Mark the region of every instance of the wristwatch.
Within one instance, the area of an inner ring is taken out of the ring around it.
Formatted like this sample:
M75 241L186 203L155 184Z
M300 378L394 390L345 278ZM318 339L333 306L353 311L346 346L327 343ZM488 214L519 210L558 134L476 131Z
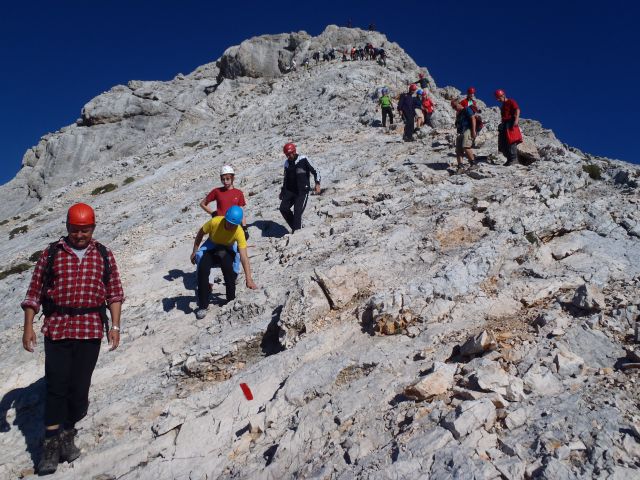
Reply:
M120 327L116 325L113 325L111 328L111 330L114 330L119 332L120 331Z

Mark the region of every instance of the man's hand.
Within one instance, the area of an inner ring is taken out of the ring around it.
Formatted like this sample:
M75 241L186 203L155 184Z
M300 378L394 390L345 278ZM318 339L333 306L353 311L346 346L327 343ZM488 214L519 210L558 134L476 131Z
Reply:
M279 194L279 200L282 200L283 195L282 190Z
M252 289L257 289L258 287L253 281L252 279L248 279L247 278L246 283L247 288Z
M196 263L196 252L192 252L191 257L190 255L190 260L193 265L197 264Z
M320 194L321 192L321 187L319 183L316 183L315 186L314 191L316 194Z
M110 348L109 350L112 351L116 349L119 345L120 341L120 333L119 331L112 328L108 333L108 337Z
M36 335L34 330L32 326L25 326L22 340L22 344L24 349L30 352L34 352L34 348L37 342L36 339Z

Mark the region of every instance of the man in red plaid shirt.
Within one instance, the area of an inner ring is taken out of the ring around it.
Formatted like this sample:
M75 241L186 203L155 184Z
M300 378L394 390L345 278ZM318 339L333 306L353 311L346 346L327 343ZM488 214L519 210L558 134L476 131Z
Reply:
M33 353L36 342L33 320L42 305L45 317L41 331L44 335L46 395L45 418L45 437L42 457L38 465L38 474L54 473L59 462L76 460L81 451L74 445L75 423L86 416L88 407L88 395L92 374L97 361L103 330L103 318L108 307L113 325L107 333L111 351L118 347L120 340L120 315L124 294L113 253L91 238L95 228L95 214L89 205L78 203L68 210L66 224L68 235L45 249L36 265L25 299L21 305L24 311L23 347ZM52 247L55 251L50 255Z

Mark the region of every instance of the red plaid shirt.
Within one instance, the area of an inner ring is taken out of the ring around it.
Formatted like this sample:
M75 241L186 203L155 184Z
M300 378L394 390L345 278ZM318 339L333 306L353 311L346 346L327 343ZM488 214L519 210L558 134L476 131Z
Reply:
M63 248L57 248L53 269L53 280L47 292L43 292L43 276L47 261L49 248L45 249L36 265L26 296L21 306L34 308L38 313L44 295L52 299L55 304L62 307L82 308L99 306L105 302L109 304L124 301L124 295L116 263L112 252L108 250L111 273L106 289L102 281L103 269L103 259L92 239L81 262L62 238L58 244ZM55 313L45 318L41 331L44 335L53 340L68 339L89 339L102 338L103 328L99 312L73 315Z

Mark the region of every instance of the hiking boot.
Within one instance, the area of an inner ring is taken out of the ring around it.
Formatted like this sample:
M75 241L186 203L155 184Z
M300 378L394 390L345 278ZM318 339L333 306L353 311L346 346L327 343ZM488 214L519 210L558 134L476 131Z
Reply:
M200 320L205 318L207 314L207 309L202 308L198 308L195 313L197 319Z
M81 454L81 450L75 445L74 440L77 430L74 428L68 430L64 430L60 435L60 461L66 461L70 463L77 459Z
M44 439L43 450L41 458L38 464L37 471L39 475L45 475L54 473L56 471L60 458L61 443L60 442L60 435L55 436Z

